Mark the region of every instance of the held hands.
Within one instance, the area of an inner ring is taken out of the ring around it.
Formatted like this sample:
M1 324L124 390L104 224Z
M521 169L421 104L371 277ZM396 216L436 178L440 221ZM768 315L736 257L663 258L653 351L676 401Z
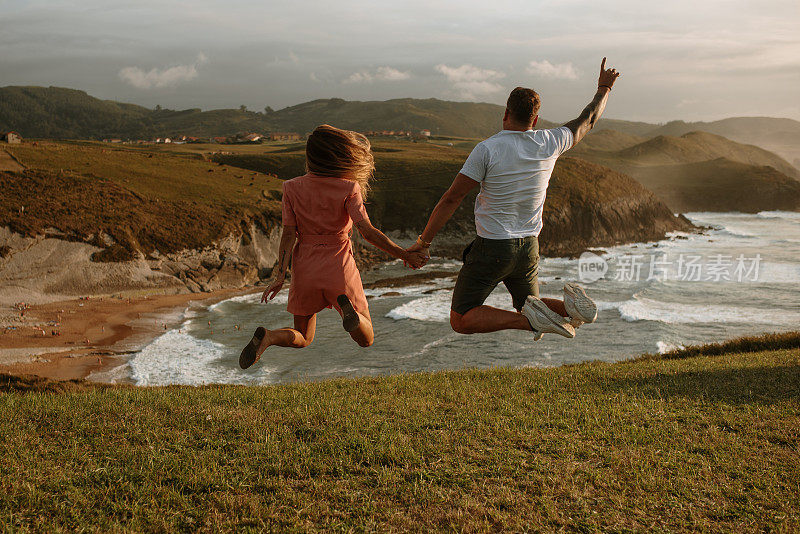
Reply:
M618 76L619 78L620 74L616 69L612 68L606 70L605 67L606 61L606 57L604 57L601 62L600 73L598 81L598 87L607 87L610 91Z
M404 258L404 262L413 269L418 269L424 266L430 260L429 247L425 247L418 242L406 249L407 258Z
M263 293L260 301L263 303L273 299L281 290L285 280L285 274L281 273L276 276L276 277L265 290Z

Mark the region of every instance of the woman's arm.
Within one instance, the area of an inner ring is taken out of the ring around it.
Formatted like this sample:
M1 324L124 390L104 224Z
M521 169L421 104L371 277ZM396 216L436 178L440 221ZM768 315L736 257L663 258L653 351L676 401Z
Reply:
M296 239L297 226L284 226L282 232L279 249L278 260L273 270L272 281L262 295L261 302L265 302L274 298L282 288L289 268L292 252Z
M364 219L354 224L365 240L396 258L401 259L410 265L415 269L422 267L427 261L427 256L419 252L409 252L396 244L382 232L373 226L368 219Z

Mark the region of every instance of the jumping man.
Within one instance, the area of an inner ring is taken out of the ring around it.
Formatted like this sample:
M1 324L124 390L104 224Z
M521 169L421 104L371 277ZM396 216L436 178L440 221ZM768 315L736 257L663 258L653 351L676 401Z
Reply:
M597 306L577 284L566 284L563 289L564 299L539 298L538 277L539 248L538 236L542 228L542 213L547 189L557 158L581 140L591 129L603 113L610 92L619 74L614 68L606 69L603 57L596 95L578 117L560 127L546 130L534 130L540 107L540 96L532 89L518 87L510 93L502 123L503 130L478 144L471 153L452 184L435 207L423 232L409 251L421 251L426 257L432 241L471 190L481 186L475 204L476 238L463 253L464 263L455 286L451 308L450 323L455 332L467 334L490 332L509 329L532 330L537 340L545 333L556 333L569 338L575 337L575 326L595 321ZM484 305L485 300L501 281L511 294L516 313Z

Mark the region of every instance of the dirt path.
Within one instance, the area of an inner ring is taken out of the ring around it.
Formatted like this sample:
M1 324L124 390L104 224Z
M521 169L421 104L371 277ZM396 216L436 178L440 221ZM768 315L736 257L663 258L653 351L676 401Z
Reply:
M16 172L24 170L24 167L17 162L6 150L0 149L0 171L12 171Z

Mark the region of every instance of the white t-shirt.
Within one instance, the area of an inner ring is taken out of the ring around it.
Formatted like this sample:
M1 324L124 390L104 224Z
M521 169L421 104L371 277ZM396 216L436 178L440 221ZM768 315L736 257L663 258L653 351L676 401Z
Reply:
M504 130L478 144L469 155L460 172L481 184L481 190L475 201L475 219L477 234L481 237L489 239L505 239L538 236L542 228L542 213L549 181L557 158L573 145L573 134L567 126L552 129L520 131Z

